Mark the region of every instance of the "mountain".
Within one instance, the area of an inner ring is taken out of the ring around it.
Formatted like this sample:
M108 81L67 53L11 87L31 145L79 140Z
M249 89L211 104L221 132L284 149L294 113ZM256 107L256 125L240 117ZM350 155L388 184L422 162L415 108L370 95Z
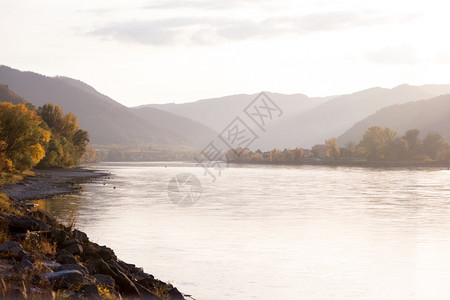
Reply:
M11 91L7 85L0 84L0 102L10 102L13 104L25 104L27 103L25 99L24 98L19 96L12 91Z
M252 146L263 149L278 148L311 147L316 144L323 144L326 139L339 136L361 120L372 114L381 108L395 104L399 104L417 100L430 98L436 96L438 92L432 93L432 88L428 91L424 91L419 87L406 85L403 85L390 89L376 87L347 95L336 97L318 106L307 112L298 113L290 117L283 118Z
M151 107L133 108L134 113L142 118L153 122L172 132L176 132L184 137L186 137L198 147L205 147L218 133L210 128L198 122L170 113Z
M220 132L235 118L242 115L245 108L249 104L259 95L257 94L240 94L220 98L206 99L188 103L178 104L173 103L163 104L152 104L136 107L138 108L147 107L151 107L159 109L195 120L208 126L218 132ZM265 94L281 108L285 117L295 114L308 111L333 97L323 98L309 98L302 94L287 95L267 92Z
M123 145L152 144L174 146L180 146L199 147L203 146L197 139L196 132L191 133L187 132L181 133L185 127L192 126L192 121L178 116L171 116L177 120L178 129L173 123L168 124L161 121L169 119L167 112L154 110L151 116L141 116L131 109L98 92L92 87L78 80L65 77L49 77L31 72L24 72L0 65L0 83L8 85L10 89L36 106L40 106L49 102L61 106L65 112L71 112L78 116L80 127L89 132L91 143L105 145ZM208 131L211 129L197 125L196 130ZM171 127L169 129L163 126Z
M397 131L399 135L403 135L408 129L419 129L422 136L432 131L438 131L448 141L450 141L450 95L444 95L432 99L419 101L411 102L405 104L389 106L364 119L356 124L337 139L340 145L345 145L350 142L357 143L360 141L367 128L374 126L378 126L389 127Z

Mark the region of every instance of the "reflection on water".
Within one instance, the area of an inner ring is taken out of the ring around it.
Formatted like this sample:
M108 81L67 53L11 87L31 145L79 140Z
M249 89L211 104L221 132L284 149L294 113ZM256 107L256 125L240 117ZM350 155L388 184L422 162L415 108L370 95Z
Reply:
M105 163L97 167L115 174L112 179L104 183L85 184L81 195L67 196L38 203L62 220L66 220L72 213L76 213L78 227L87 232L92 240L112 247L120 258L144 267L146 271L172 283L198 299L448 299L450 295L450 197L450 170L389 170L335 167L232 166L214 183L203 175L203 169L188 164L158 163L133 164L127 163ZM167 185L173 176L187 172L192 173L202 180L202 198L192 207L176 207L168 198Z

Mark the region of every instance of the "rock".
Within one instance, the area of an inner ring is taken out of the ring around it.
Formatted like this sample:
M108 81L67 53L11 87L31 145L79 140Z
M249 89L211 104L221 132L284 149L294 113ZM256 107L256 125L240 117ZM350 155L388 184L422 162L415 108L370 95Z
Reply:
M83 232L76 229L73 232L73 234L75 238L76 239L80 242L83 243L87 243L89 240L87 234Z
M138 299L153 300L162 300L161 298L157 296L152 292L148 289L138 283L135 283L136 287L137 287L140 294L140 298Z
M160 284L160 282L159 280L155 280L152 275L152 278L148 277L137 281L139 284L147 288L148 289L153 290L156 285Z
M12 232L20 232L25 233L28 231L46 231L49 229L49 225L46 224L40 220L35 218L25 217L21 217L14 215L8 215L7 217L9 224L9 230Z
M87 300L88 299L100 300L101 298L98 288L95 284L90 284L84 288L84 298L85 296Z
M77 262L75 258L67 251L66 251L63 249L57 257L55 261L61 264L76 264Z
M112 259L117 260L117 258L113 250L105 246L99 246L98 244L94 243L86 243L88 244L84 245L83 250L87 252L94 253L97 255L106 262L108 262Z
M119 288L119 293L129 296L139 296L139 291L131 280L123 273L115 267L109 265L101 259L97 259L96 262L96 274L103 274L112 276L116 284Z
M65 247L73 244L77 244L79 242L75 239L68 239L70 240L66 240L60 245L63 247Z
M0 245L0 254L2 254L8 257L12 258L16 258L16 259L24 257L27 253L26 252L22 247L21 245L14 241L7 241Z
M82 272L84 276L88 274L87 268L79 264L64 264L57 268L56 271L72 270L76 270Z
M75 255L79 255L83 253L83 248L80 244L76 243L74 244L69 244L69 245L64 247L64 250L68 251L70 254Z
M119 270L113 266L111 266L112 271L116 274L113 278L120 289L119 291L124 294L130 296L139 296L140 294L138 290L132 281L123 273Z
M83 252L81 256L81 258L85 261L89 260L90 259L101 259L100 255L99 255L96 253L88 250L87 252L85 249L86 248L83 248Z
M14 288L8 293L8 298L6 299L23 300L21 299L25 300L27 299L27 295L25 290L22 288L16 288L18 287Z
M59 245L60 245L65 241L67 237L67 233L63 230L57 229L52 229L50 232L50 238L51 240Z
M53 289L66 289L72 286L79 285L84 282L84 278L83 273L77 270L65 270L61 271L53 272L41 274L38 275L41 279L49 281L52 285Z
M26 255L22 257L21 261L18 266L20 270L30 270L34 268L34 264L33 263L34 259L30 256L28 255Z
M178 288L172 288L168 290L169 299L174 300L185 300L184 296L176 289Z
M94 277L96 279L97 283L113 288L115 284L115 282L111 275L97 274L95 274Z
M99 252L98 253L102 259L106 262L110 261L112 259L117 259L117 258L113 250L105 246L101 246L101 248Z
M58 222L56 218L51 215L47 212L41 209L36 210L38 211L33 211L32 214L32 216L43 221L43 222L48 224L52 226L52 227L56 227L58 226Z

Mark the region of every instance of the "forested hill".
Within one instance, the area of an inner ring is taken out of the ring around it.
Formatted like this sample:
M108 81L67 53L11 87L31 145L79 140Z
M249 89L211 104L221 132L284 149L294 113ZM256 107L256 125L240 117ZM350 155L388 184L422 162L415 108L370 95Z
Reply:
M17 95L12 91L11 91L7 85L1 84L0 85L0 102L10 102L13 104L25 104L27 103L25 99L24 98Z
M361 139L367 128L374 126L378 126L389 127L395 130L400 134L404 134L409 129L414 128L419 130L424 135L432 131L440 132L445 140L450 141L450 95L444 95L432 99L410 102L405 104L389 106L360 121L338 138L339 144L343 146L351 142L356 143Z
M73 113L77 116L81 127L89 131L91 143L106 145L140 145L144 144L195 147L201 143L188 135L184 136L175 130L168 130L162 122L155 123L150 119L142 118L131 109L98 92L93 88L86 84L73 79L62 77L49 77L31 72L24 72L5 66L0 66L0 83L8 85L11 90L36 106L41 106L46 103L51 103L61 106L64 111ZM192 121L182 117L183 121L178 124L182 127ZM201 125L205 131L209 130L206 126Z

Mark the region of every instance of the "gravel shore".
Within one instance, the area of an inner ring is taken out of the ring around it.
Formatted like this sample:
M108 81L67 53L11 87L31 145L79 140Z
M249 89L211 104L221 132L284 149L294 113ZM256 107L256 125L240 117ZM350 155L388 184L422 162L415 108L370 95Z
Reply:
M61 169L35 170L36 176L32 176L28 177L23 181L17 184L7 185L0 187L0 193L4 193L10 198L23 201L26 200L31 200L51 198L58 195L75 193L79 191L81 187L79 185L80 183L93 182L109 177L111 174L96 170L92 170L81 168L75 168L73 169Z

